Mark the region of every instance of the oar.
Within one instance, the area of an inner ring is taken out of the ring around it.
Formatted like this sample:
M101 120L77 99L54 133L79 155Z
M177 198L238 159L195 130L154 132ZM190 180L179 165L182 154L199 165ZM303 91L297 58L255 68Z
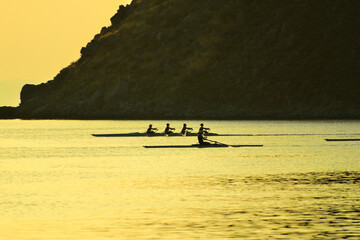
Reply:
M233 148L238 147L263 147L263 145L231 145L222 143L217 141L205 139L208 141L223 145L231 147L235 147Z
M205 140L216 143L217 144L226 145L229 146L233 146L231 145L225 144L217 141L206 139Z
M190 132L194 129L189 129L189 131L185 130L185 133L183 135L180 131L180 135L181 133L183 137L184 135L184 137L187 136L188 133L192 133Z

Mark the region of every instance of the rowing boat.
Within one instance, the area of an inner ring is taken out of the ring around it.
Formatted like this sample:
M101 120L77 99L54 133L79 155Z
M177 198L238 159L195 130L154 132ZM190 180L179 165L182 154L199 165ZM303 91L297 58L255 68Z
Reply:
M255 137L270 137L291 136L321 136L344 135L342 134L328 134L324 133L318 134L313 134L309 133L303 134L298 134L294 133L288 134L223 134L211 133L207 133L206 136L239 136L246 137L250 136ZM175 137L184 136L183 134L179 133L175 133L168 135L164 133L157 133L149 134L138 132L134 132L130 133L120 133L98 134L92 134L92 136L97 137L155 137L164 136ZM186 136L197 136L197 133L187 133ZM354 139L356 140L341 140L344 141L359 141L359 139ZM360 135L360 133L355 133L353 134L348 134L351 135ZM329 141L335 141L336 139L335 140L329 139Z
M145 148L220 148L237 147L263 147L263 145L236 145L218 144L202 144L204 145L197 144L194 144L190 145L164 145L146 146L142 146Z
M327 141L360 141L360 139L324 139Z
M92 136L97 137L155 137L164 136L175 137L184 136L183 134L179 133L174 133L167 135L163 133L157 133L149 134L137 132L134 132L130 133L125 133L105 134L92 134ZM237 134L223 134L211 133L207 133L206 136L249 136L251 135ZM187 133L186 136L197 136L197 133Z

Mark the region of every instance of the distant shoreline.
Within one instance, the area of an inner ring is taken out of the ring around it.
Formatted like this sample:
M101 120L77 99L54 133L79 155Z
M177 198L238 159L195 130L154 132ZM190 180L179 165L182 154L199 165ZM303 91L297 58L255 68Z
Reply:
M291 121L307 121L314 120L312 121L321 120L360 120L360 116L342 116L339 114L338 116L322 117L313 117L305 114L301 117L297 116L290 116L286 117L282 116L278 116L264 113L262 117L258 112L258 116L250 116L250 113L248 116L228 117L211 117L204 115L200 115L192 117L179 115L177 116L155 116L143 117L135 116L131 117L127 116L117 117L111 117L104 115L97 114L91 117L82 116L53 116L49 117L43 116L24 116L18 112L19 107L14 107L2 106L0 109L0 119L8 119L37 120L229 120L227 121L236 120L246 120L253 121L260 120L267 121L265 120L274 121L288 120Z

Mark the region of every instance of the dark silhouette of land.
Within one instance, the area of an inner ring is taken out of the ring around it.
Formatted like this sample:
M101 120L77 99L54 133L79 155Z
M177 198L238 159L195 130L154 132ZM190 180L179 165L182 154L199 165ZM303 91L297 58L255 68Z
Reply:
M9 107L3 106L5 107L0 107L0 119L13 119L18 117L17 108L13 107Z
M349 119L360 118L360 17L360 0L302 0L296 1L280 0L266 1L228 0L196 0L134 0L131 5L121 7L111 19L111 26L105 27L81 51L81 58L64 69L52 80L40 85L25 85L21 92L21 104L16 110L17 116L23 118L123 119L314 119Z

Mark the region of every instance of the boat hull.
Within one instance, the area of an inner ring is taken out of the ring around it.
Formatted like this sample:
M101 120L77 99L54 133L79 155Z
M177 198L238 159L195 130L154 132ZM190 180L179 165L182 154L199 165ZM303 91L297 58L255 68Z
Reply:
M107 134L92 134L92 136L97 137L154 137L167 136L171 137L190 136L197 136L197 133L189 133L185 135L184 135L180 133L175 133L167 135L163 133L159 133L149 134L137 132L132 132L134 133L125 133ZM211 133L207 133L206 136L246 136L248 135L232 134L223 134Z
M324 139L327 141L360 141L360 139Z
M149 146L144 146L144 148L220 148L237 147L263 147L263 145L234 145L216 144L206 144L202 145L196 144L192 144L194 145L167 145Z

